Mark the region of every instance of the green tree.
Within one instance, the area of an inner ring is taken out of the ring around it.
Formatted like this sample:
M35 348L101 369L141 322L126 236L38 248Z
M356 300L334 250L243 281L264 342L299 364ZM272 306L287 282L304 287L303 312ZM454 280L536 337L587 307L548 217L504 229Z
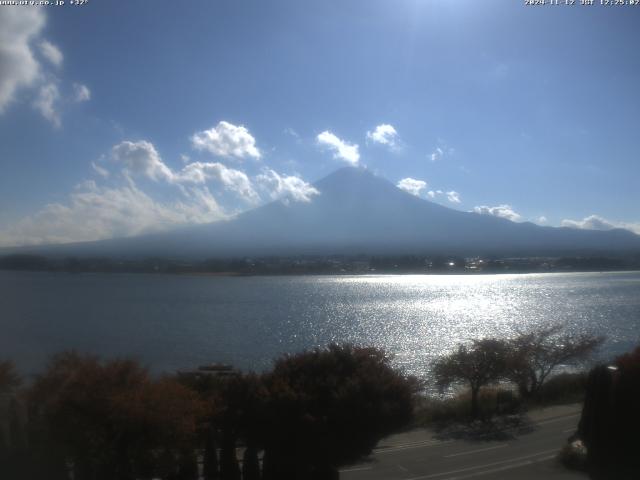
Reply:
M472 345L459 345L456 351L437 360L433 366L433 373L437 384L441 391L455 383L465 383L469 386L471 393L471 418L477 418L479 412L478 399L480 388L489 384L496 382L505 375L506 359L506 346L504 342L494 339L473 340Z

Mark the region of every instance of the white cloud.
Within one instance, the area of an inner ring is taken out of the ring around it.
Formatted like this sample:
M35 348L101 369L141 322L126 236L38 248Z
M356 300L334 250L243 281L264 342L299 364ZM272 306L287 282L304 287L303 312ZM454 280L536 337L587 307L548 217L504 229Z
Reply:
M548 219L544 216L539 216L535 221L537 224L544 225L548 223Z
M441 190L430 190L426 193L428 197L435 200L437 197L446 196L446 198L450 203L459 204L461 203L461 199L459 193L455 191L451 191L445 192Z
M561 225L567 227L580 229L599 230L610 230L617 227L613 223L609 221L604 218L597 215L592 215L587 217L582 220L570 220L568 219L562 220Z
M317 141L319 145L329 148L333 153L333 157L346 162L351 165L355 166L358 165L360 156L359 153L359 146L356 144L350 144L342 140L332 133L328 131L324 131L317 135Z
M104 178L108 178L110 176L110 172L106 169L102 167L95 162L91 162L91 165L94 171L99 175Z
M299 140L300 136L296 130L290 127L286 127L283 131L285 134L293 137Z
M85 241L136 235L147 232L167 230L177 225L210 222L228 218L229 214L218 202L209 189L209 181L219 186L219 191L227 191L251 205L259 204L263 200L253 187L255 183L264 194L263 198L275 199L282 198L285 203L292 201L309 202L313 196L319 194L318 190L297 176L281 175L267 167L252 181L245 172L227 167L217 162L190 162L175 171L165 164L152 142L142 140L121 142L113 146L109 155L90 163L96 174L95 179L83 182L63 201L47 205L38 212L0 231L0 246ZM138 187L135 179L139 176L159 182L152 191L162 195L161 201ZM107 159L119 166L123 175L115 175L103 165ZM100 186L97 181L106 183Z
M87 241L118 237L125 237L150 232L166 230L177 225L209 222L227 218L207 189L192 189L187 192L188 202L180 201L169 203L158 202L137 188L132 181L126 186L111 188L101 187L92 181L86 181L79 185L66 202L49 204L37 213L0 232L0 245L19 245Z
M51 67L60 68L64 60L63 52L55 45L40 36L46 21L46 9L36 8L0 8L0 114L4 113L9 104L16 100L21 91L25 91L28 95L27 99L37 111L55 127L60 127L61 123L60 111L61 95L59 89L60 79L50 71ZM74 84L74 94L71 101L84 101L89 99L90 95L89 89L85 85Z
M73 86L74 93L73 94L73 101L78 103L90 100L91 96L91 93L88 87L84 84L74 83Z
M41 53L45 59L49 61L52 65L56 67L61 67L63 60L63 55L59 48L54 45L47 40L43 40L38 45Z
M224 188L239 195L245 201L249 203L258 203L260 199L254 189L250 180L246 174L239 170L229 168L220 163L212 162L195 162L187 165L180 171L172 174L172 181L176 183L186 183L203 184L212 179L217 181L222 184Z
M458 204L462 202L461 201L459 193L455 191L448 191L450 192L446 192L447 199L449 202Z
M473 210L475 213L494 216L507 219L515 222L520 221L522 217L516 212L515 212L511 206L505 204L492 207L486 206L476 206Z
M49 83L40 87L39 93L33 104L34 108L40 112L43 117L52 123L54 127L58 128L61 124L60 116L57 110L57 104L60 98L60 94L57 85L54 83Z
M430 160L433 162L440 160L444 155L444 150L439 147L437 147L430 155Z
M561 225L565 227L580 229L595 230L610 230L616 228L626 229L640 235L640 223L633 223L613 221L609 220L597 215L591 215L581 220L572 220L568 219L562 220Z
M0 11L0 114L4 112L8 104L15 99L15 94L20 88L32 86L39 76L39 65L35 58L31 45L32 41L38 36L45 24L44 9L35 8L2 7Z
M287 203L289 199L299 202L311 202L311 197L320 193L317 189L297 176L293 176L281 175L273 170L266 168L261 174L256 177L256 181L261 188L266 191L273 200L281 198Z
M111 156L114 161L123 165L127 174L137 175L141 174L155 181L161 180L170 181L173 179L173 173L170 168L166 166L160 157L153 144L144 140L135 142L129 141L124 141L113 147L111 151Z
M411 194L416 196L420 196L421 191L427 187L427 183L425 181L412 178L408 177L403 179L398 182L396 186L401 189Z
M208 130L201 131L194 134L191 138L193 148L200 151L207 151L217 156L228 157L234 157L238 159L244 159L248 157L258 159L262 156L255 144L255 139L244 126L237 126L225 121L220 121L218 125Z
M235 193L245 201L249 203L256 203L260 200L247 175L242 171L229 168L218 162L197 162L189 163L178 171L174 171L164 163L153 144L146 141L133 142L129 141L124 141L112 148L112 159L116 162L124 165L126 175L142 175L155 181L162 181L178 185L191 184L204 184L211 180L217 181L227 190Z
M374 142L391 147L395 147L397 145L398 135L396 129L392 125L388 124L382 124L375 127L373 132L368 131L366 135L368 139Z

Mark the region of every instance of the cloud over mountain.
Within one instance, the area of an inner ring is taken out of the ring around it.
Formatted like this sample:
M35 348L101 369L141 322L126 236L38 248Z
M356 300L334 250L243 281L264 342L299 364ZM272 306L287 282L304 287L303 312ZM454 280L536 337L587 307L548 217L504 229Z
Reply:
M281 175L271 169L265 168L261 174L256 177L256 181L268 194L270 198L274 200L282 197L287 202L291 199L300 202L310 202L312 197L320 193L317 189L297 176L293 176Z
M348 142L344 141L331 132L329 131L322 131L316 138L319 145L324 147L333 152L333 157L336 159L341 160L353 166L358 165L360 157L359 150L359 146L356 144L349 144Z
M446 191L447 200L451 203L457 204L461 203L461 199L459 193L455 191L448 191L447 193Z
M266 167L253 178L244 171L229 167L220 162L191 161L188 156L183 155L178 168L174 169L164 161L154 144L146 140L125 140L113 146L108 154L90 163L95 179L81 182L65 200L50 204L0 231L0 245L72 242L131 236L143 233L163 231L183 225L213 222L227 218L238 212L241 205L253 207L267 201L281 199L286 204L298 202L311 202L313 197L319 194L318 190L296 175L286 175ZM220 200L232 200L230 207Z
M626 229L640 235L640 224L612 221L595 214L586 217L581 220L576 220L566 219L562 220L561 225L566 227L578 229L607 231L617 228Z
M396 186L401 189L411 194L419 197L422 191L427 188L427 184L425 181L407 177L399 181Z
M514 211L512 207L508 205L504 204L503 205L493 206L495 207L485 206L478 206L474 207L473 211L480 214L496 216L496 217L505 218L512 221L517 221L521 220L521 215Z
M126 237L139 234L166 230L181 225L209 222L223 219L227 216L207 189L194 189L187 191L185 200L169 201L160 201L151 197L136 186L134 182L116 187L100 186L92 181L86 181L77 186L65 202L47 204L43 209L0 232L0 244L9 245L32 245L46 243L60 243L97 240L116 237Z
M493 215L457 210L407 194L385 179L376 176L366 169L345 167L310 185L266 169L252 181L260 187L266 186L269 192L290 194L277 201L228 217L206 186L183 185L183 199L173 202L155 200L131 182L118 187L100 186L93 181L80 185L67 202L50 205L3 235L29 235L29 240L61 241L82 239L113 236L128 237L136 233L163 232L150 235L61 248L57 252L72 252L77 255L108 256L118 252L134 255L209 258L213 256L232 256L356 253L376 254L429 252L468 255L486 255L510 252L515 255L563 255L568 252L617 251L637 251L640 247L640 236L622 230L606 231L542 227L529 222L518 223ZM173 225L193 224L187 229L171 229ZM228 221L208 223L210 219L223 219ZM294 202L296 192L302 193Z

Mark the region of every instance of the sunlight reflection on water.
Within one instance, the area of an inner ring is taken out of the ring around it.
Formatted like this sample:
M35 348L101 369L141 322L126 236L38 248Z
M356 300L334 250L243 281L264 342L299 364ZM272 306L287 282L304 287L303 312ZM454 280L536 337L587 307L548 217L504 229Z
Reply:
M0 272L0 329L0 349L28 369L38 369L49 353L70 348L108 355L136 355L159 372L211 362L228 362L244 369L267 369L275 356L337 341L379 346L394 354L396 364L413 373L424 377L433 359L455 347L458 342L486 336L508 337L521 330L549 322L560 322L573 331L586 331L609 335L604 354L610 355L630 349L638 341L640 329L640 273L591 273L511 275L246 277L235 278L147 275L73 275Z
M335 302L313 302L308 307L320 309L312 318L325 318L326 324L307 324L308 328L316 333L315 342L320 345L328 338L334 341L349 341L383 347L396 355L395 361L411 373L423 375L434 358L454 348L458 343L488 336L508 337L534 326L551 322L563 323L571 331L593 331L610 334L610 345L617 342L632 343L638 340L637 330L629 327L633 324L637 328L640 317L638 299L640 280L636 274L568 274L564 275L533 274L525 275L379 276L324 278L311 281L324 292L331 291L330 298L340 298ZM632 286L636 300L630 300L631 306L618 298L632 293L619 291L612 282L628 282L627 287ZM608 328L598 320L608 319L611 327L618 327L619 332L614 328Z

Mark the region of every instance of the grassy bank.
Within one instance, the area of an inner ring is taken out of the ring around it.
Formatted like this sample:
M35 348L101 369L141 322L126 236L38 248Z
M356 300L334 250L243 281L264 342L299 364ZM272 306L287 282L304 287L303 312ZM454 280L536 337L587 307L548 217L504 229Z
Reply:
M577 373L563 373L550 378L533 398L523 399L514 391L506 387L496 386L483 388L479 395L479 418L486 420L502 415L510 415L524 413L528 410L550 406L577 403L583 402L584 398L587 376L585 372ZM468 422L472 419L470 410L471 394L468 389L463 389L449 397L421 396L417 402L414 427L435 427L453 423L463 423Z

